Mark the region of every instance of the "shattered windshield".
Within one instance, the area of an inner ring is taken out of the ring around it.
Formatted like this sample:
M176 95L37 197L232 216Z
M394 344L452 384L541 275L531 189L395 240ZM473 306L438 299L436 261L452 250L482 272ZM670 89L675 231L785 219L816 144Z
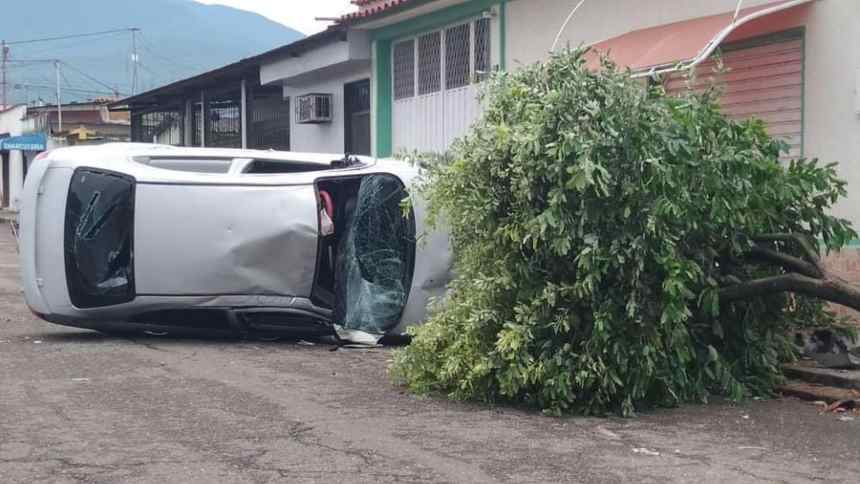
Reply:
M67 200L64 243L67 284L72 303L80 308L107 306L130 301L134 296L132 237L134 193L134 181L130 177L88 169L78 169L73 176Z
M407 195L402 183L391 175L370 175L362 179L355 205L348 216L349 222L346 236L339 249L337 299L335 319L344 328L375 334L383 334L398 325L409 294L415 255L415 229L413 217L404 217L400 203Z

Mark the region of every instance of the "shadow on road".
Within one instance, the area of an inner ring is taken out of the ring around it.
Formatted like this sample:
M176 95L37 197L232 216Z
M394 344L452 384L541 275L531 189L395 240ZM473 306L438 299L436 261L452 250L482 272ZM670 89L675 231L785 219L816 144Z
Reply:
M148 331L102 332L90 330L58 332L50 331L22 335L32 340L61 344L86 344L120 342L133 342L143 344L190 344L198 346L207 346L233 344L261 343L303 347L314 346L328 347L334 350L345 346L344 343L331 336L252 333L243 336L238 334L185 331L160 333ZM380 343L384 347L401 347L409 344L409 337L401 335L384 337ZM356 345L345 345L351 347Z

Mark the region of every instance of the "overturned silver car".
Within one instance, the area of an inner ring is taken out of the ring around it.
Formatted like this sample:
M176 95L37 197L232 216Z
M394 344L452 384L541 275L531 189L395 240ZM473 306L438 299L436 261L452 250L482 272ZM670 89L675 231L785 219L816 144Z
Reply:
M238 332L335 333L346 341L376 342L386 335L402 334L407 326L423 321L429 299L441 295L449 278L451 258L447 234L424 231L424 202L408 192L420 172L405 162L367 158L263 151L186 148L137 144L110 144L101 146L63 148L45 154L31 166L20 203L20 254L26 300L32 311L45 320L59 324L106 331L149 330L196 330Z

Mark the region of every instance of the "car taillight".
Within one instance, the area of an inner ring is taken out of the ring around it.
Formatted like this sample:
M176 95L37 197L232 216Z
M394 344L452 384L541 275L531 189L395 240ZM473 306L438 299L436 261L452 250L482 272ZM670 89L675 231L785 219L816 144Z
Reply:
M33 160L33 161L37 161L42 159L46 157L50 154L51 150L47 150L38 154Z

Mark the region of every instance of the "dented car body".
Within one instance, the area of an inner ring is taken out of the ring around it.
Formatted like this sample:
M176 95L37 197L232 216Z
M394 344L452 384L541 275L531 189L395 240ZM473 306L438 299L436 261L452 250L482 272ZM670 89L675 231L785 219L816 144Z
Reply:
M318 333L335 332L344 340L375 342L385 335L400 334L410 325L424 321L428 300L442 294L450 278L451 256L447 234L424 230L424 201L409 192L420 171L404 162L358 157L336 158L330 155L171 147L155 145L110 144L94 147L70 147L49 152L30 167L21 202L20 239L23 284L28 305L38 316L53 323L106 331L141 330L184 330Z

